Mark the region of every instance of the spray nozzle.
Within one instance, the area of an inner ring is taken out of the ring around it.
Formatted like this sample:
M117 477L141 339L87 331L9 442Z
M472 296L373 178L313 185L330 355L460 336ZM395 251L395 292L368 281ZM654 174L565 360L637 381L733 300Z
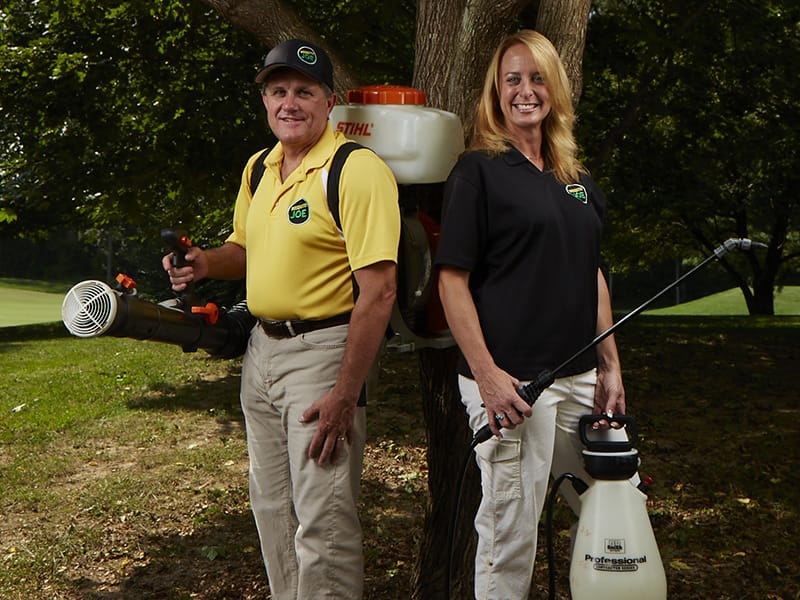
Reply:
M757 249L765 249L769 246L763 243L753 241L747 238L730 238L714 250L714 255L718 258L735 249L746 251Z

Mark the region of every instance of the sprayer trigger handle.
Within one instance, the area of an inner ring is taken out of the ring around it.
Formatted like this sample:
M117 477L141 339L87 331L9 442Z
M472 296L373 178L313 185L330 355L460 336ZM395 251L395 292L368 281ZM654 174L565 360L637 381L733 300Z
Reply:
M554 382L554 374L548 370L544 370L532 381L525 385L518 388L517 391L520 396L531 406L532 406L544 390Z
M188 251L193 245L187 231L183 229L172 229L168 228L161 231L162 240L167 248L173 252L172 263L174 267L182 267L187 266L186 255Z

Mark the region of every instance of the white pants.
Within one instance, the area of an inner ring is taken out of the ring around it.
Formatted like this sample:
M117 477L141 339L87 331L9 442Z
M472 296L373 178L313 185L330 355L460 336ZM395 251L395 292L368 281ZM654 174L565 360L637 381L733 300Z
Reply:
M534 403L532 416L514 429L502 429L503 439L492 438L476 447L476 460L481 473L482 499L474 522L478 537L475 567L475 598L479 600L528 600L537 545L538 523L546 501L549 477L571 472L589 484L592 480L584 470L581 452L583 448L577 430L579 418L593 410L596 373L595 369L578 375L556 379ZM476 381L459 375L460 393L468 414L471 430L476 431L487 423L487 419ZM579 514L580 498L566 482L559 488L574 512ZM609 430L611 437L626 436L625 432Z
M332 388L338 374L347 337L348 325L342 325L312 332L292 338L278 340L268 337L258 326L253 330L243 362L241 396L245 418L249 458L250 500L258 531L272 596L275 600L361 599L363 591L363 565L362 532L357 512L363 451L366 432L365 407L357 408L351 445L345 444L336 463L320 466L308 458L308 448L318 423L300 424L297 419L307 408Z

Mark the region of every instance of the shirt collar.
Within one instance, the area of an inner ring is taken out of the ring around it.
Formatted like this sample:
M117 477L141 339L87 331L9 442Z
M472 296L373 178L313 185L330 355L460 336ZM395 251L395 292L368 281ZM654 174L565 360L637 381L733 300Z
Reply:
M325 128L321 137L312 147L303 159L300 168L306 173L314 169L323 167L333 152L336 141L336 137L329 122ZM284 155L282 143L279 142L269 153L266 160L267 165L277 170L283 159Z
M529 162L527 158L514 146L509 146L507 150L502 153L502 155L507 164L511 166L517 166L517 165Z

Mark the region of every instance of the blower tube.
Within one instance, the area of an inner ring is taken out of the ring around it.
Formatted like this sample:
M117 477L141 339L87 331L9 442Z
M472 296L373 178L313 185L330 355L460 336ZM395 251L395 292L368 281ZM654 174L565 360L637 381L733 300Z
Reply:
M194 352L201 348L213 356L221 358L235 358L244 354L250 332L256 321L247 308L245 301L239 302L228 310L220 313L218 319L212 325L201 315L192 314L167 303L158 304L140 300L134 292L123 293L98 280L88 280L76 284L66 295L62 304L62 319L69 332L77 337L88 338L105 335L163 342L181 346L184 352Z

